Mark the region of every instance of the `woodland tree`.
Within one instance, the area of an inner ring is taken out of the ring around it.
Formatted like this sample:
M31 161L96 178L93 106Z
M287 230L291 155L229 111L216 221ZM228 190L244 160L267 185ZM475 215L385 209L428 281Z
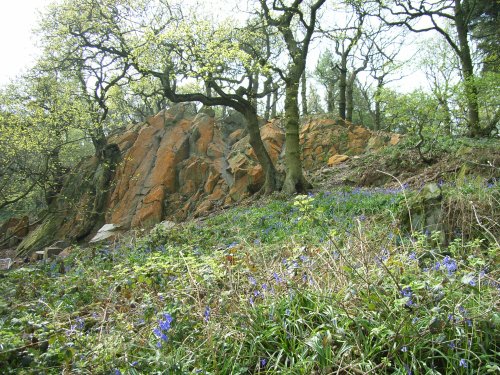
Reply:
M479 4L479 0L437 0L433 1L423 0L394 0L387 2L379 1L381 11L380 16L387 24L403 26L414 32L420 33L430 31L436 31L447 41L460 60L461 71L465 89L465 95L467 103L469 134L475 138L486 133L480 126L480 115L478 97L478 92L469 38L471 31L473 16L477 10ZM446 30L446 22L454 24L454 34Z
M264 0L259 0L263 17L269 27L275 28L282 37L288 52L288 63L285 69L274 66L274 68L279 74L285 85L285 141L286 153L285 157L286 169L286 175L283 190L288 193L304 192L310 187L310 183L304 177L300 155L299 136L299 112L298 101L300 80L305 71L307 57L312 37L316 29L319 9L327 0L317 0L307 5L301 0L296 0L289 2L282 0L275 0L271 2Z

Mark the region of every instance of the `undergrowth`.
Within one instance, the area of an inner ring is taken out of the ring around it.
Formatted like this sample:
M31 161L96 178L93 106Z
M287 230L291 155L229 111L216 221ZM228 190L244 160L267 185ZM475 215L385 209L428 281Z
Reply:
M240 207L203 221L187 223L168 230L158 226L148 236L127 238L118 243L83 249L76 249L68 259L15 270L0 276L0 369L7 374L333 374L473 374L498 373L499 330L498 235L497 209L486 203L498 198L499 184L468 189L467 185L450 188L446 208L451 213L454 202L473 201L483 224L454 237L446 244L439 243L440 233L417 233L401 226L400 217L412 192L398 189L345 189L287 200L272 199L253 207Z

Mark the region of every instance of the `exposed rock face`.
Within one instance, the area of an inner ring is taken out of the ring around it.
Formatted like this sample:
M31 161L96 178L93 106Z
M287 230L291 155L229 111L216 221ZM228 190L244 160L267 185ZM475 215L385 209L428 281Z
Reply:
M4 222L0 227L0 246L14 246L18 244L29 232L29 220L28 216L25 216L21 218L11 218Z
M112 223L124 230L134 227L149 227L166 219L175 222L184 220L189 216L197 216L222 205L231 204L259 190L264 182L264 174L250 145L242 116L235 112L223 119L217 121L212 110L206 109L197 112L193 104L177 104L140 124L128 126L124 131L109 138L108 143L117 146L122 157L106 186L108 175L98 169L103 167L94 159L84 162L78 171L84 180L94 183L94 187L69 177L63 189L64 197L58 199L58 211L66 213L64 218L54 216L36 229L41 232L36 242L29 235L20 247L21 253L36 250L58 239L75 240L93 234L105 223ZM382 147L391 141L390 137L376 136L363 127L337 123L329 118L308 119L301 131L304 168L311 169L325 166L330 159L342 160L337 154L354 155L359 154L370 148ZM266 148L279 170L282 164L285 136L279 118L261 126L261 134Z
M106 206L115 165L119 156L119 150L115 144L110 144L106 149L107 160L103 162L94 157L81 161L66 178L61 192L51 204L47 215L41 224L24 238L17 248L17 256L22 257L43 249L58 240L77 241L85 239L90 234L101 226L103 222L103 214L106 210Z

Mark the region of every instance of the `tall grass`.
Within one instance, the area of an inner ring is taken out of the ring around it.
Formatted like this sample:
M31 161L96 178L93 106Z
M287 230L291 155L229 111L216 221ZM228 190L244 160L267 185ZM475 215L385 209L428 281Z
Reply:
M0 288L0 361L4 373L161 374L481 374L498 372L499 312L498 245L480 225L467 235L456 236L447 247L439 245L439 234L413 233L400 225L401 212L407 209L402 191L385 189L341 189L333 192L287 200L271 199L251 208L237 208L202 222L192 222L167 231L158 226L146 237L129 237L114 245L75 250L70 260L16 270L4 275ZM498 193L499 186L484 187L482 203ZM494 216L490 215L491 221L483 221L490 232L495 230ZM453 198L466 197L466 191L456 189Z

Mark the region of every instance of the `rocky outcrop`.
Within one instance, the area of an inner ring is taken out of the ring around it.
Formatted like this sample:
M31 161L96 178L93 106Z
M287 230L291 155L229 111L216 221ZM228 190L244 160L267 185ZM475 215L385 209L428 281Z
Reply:
M175 222L184 221L187 217L201 215L217 207L236 202L259 190L264 182L264 174L250 145L242 116L234 111L222 119L216 119L214 111L209 109L196 110L194 104L177 104L140 124L131 125L108 138L108 142L119 150L120 160L113 171L112 177L95 158L85 161L77 168L78 178L69 176L50 218L35 230L38 234L28 236L19 247L19 253L23 254L45 246L57 239L78 240L96 233L104 223L112 223L124 230L139 227L147 228L166 219ZM349 156L360 154L369 148L379 148L391 142L391 136L376 135L362 127L344 123L336 123L332 118L309 118L303 126L300 134L303 153L304 168L311 169L326 166L329 161L343 162ZM261 125L261 134L266 148L273 162L282 170L285 137L280 118Z
M0 247L11 247L17 245L29 232L30 228L29 217L24 215L23 217L19 218L12 217L4 222L0 227Z
M84 240L95 230L102 226L107 202L114 173L114 169L119 157L119 150L116 145L111 143L105 150L106 160L100 160L95 157L83 160L66 177L61 191L50 206L44 220L26 237L21 242L17 248L17 256L22 257L41 250L59 240L67 240L68 242Z

